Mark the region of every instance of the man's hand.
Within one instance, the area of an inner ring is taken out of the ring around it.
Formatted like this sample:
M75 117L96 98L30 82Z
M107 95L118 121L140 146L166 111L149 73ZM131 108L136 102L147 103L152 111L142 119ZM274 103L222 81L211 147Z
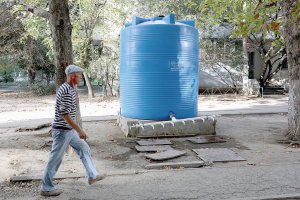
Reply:
M87 136L85 132L82 130L79 132L78 133L80 138L86 140Z
M69 114L65 114L67 115L63 115L64 120L74 129L75 129L78 134L80 138L86 140L87 136L85 132L79 127L71 117Z

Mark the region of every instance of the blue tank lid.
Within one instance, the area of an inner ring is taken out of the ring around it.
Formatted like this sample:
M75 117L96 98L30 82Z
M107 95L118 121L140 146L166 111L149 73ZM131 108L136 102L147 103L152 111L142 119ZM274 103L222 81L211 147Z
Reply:
M125 24L125 27L128 27L140 25L160 24L170 24L183 25L187 25L193 27L195 27L195 21L193 20L175 20L175 14L170 14L168 15L164 17L163 17L143 18L135 16L133 18L131 23L129 23Z

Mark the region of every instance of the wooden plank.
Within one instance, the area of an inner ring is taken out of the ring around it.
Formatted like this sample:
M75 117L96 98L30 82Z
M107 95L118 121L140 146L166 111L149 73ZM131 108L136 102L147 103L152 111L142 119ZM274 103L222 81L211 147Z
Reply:
M186 152L182 151L174 150L174 149L172 150L168 150L163 152L151 154L146 154L145 157L150 159L159 161L161 160L165 160L181 156L186 154Z
M155 169L172 168L181 168L179 167L188 168L196 168L201 167L205 164L204 163L203 161L194 161L190 162L184 162L168 163L162 163L152 164L146 165L146 168L149 169Z
M170 145L172 144L169 140L165 139L148 139L146 140L142 140L136 141L140 146L144 146L159 145Z
M146 146L142 146L136 145L135 147L138 152L160 152L173 149L170 145L158 145Z
M41 174L40 176L34 175L26 175L22 176L14 176L10 178L10 182L22 182L33 181L37 181L41 180L42 176ZM75 174L59 174L54 177L54 179L60 179L77 178L84 178L85 176L85 174L77 174L73 173Z
M241 157L231 150L226 148L204 148L202 149L193 149L193 150L199 157L201 159L205 162L222 162L239 161L245 161L245 159Z
M226 142L227 141L217 136L200 136L198 137L188 138L187 140L193 143L198 144L216 143Z

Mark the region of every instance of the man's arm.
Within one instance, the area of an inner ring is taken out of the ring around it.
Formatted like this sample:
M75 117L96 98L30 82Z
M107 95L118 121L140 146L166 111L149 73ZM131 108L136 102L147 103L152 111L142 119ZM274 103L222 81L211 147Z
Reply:
M67 115L63 115L63 119L74 129L76 130L79 135L80 138L82 139L86 139L87 137L86 133L79 127L71 117L69 114L65 114Z

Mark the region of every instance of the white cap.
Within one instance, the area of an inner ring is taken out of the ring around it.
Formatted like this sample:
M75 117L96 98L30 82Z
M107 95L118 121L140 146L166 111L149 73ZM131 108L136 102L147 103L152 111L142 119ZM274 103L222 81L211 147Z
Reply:
M74 65L69 65L65 70L66 75L73 73L79 72L83 72L83 69L81 67Z

